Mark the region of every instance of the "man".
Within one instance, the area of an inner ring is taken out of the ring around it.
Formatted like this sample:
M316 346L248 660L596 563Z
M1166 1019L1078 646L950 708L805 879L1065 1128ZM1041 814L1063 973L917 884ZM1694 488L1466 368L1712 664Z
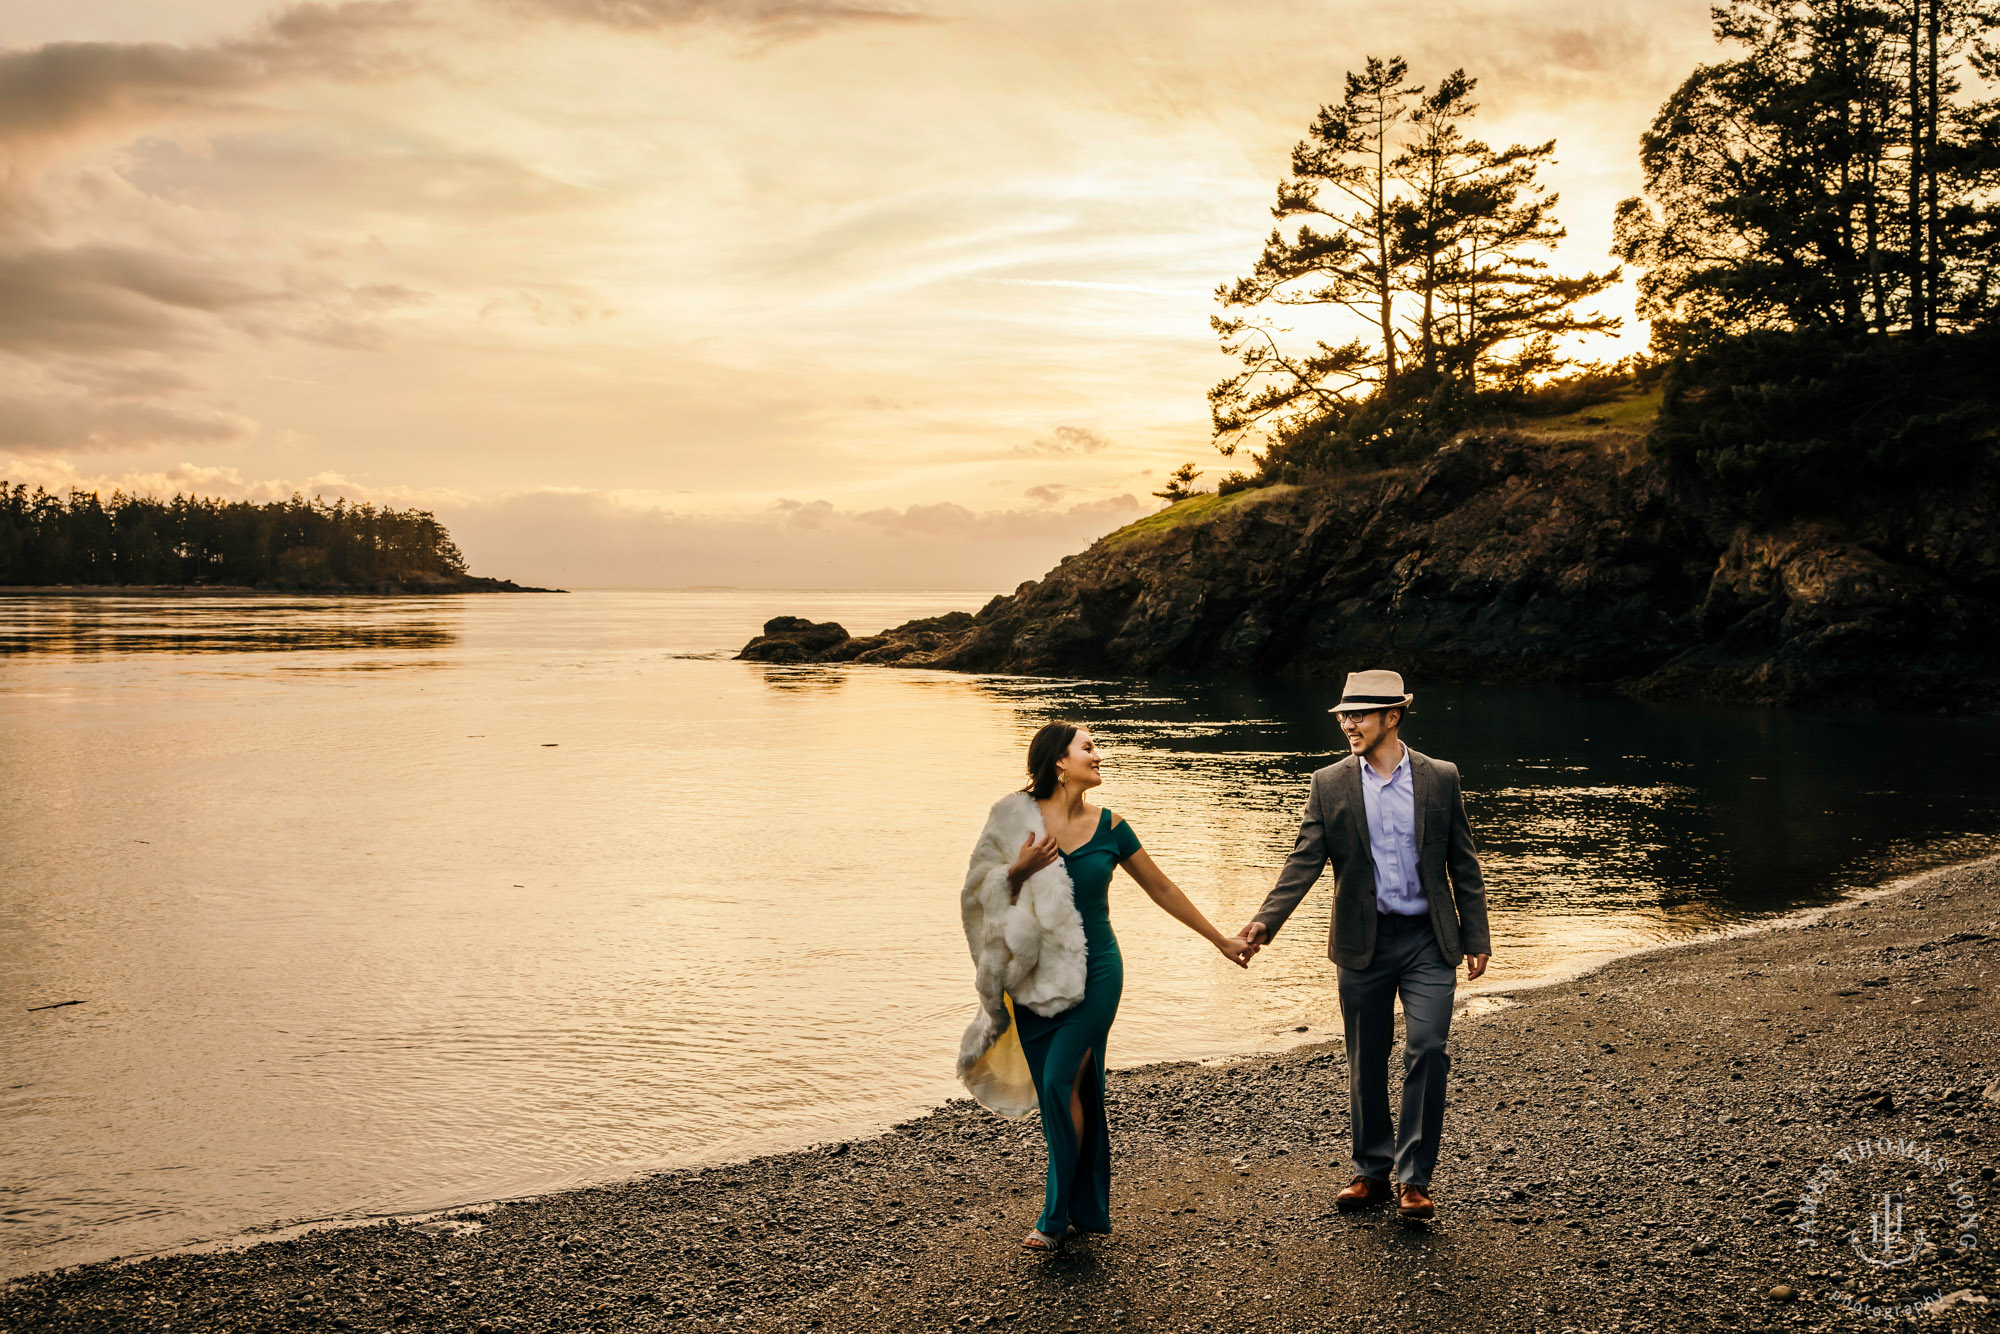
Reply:
M1255 919L1238 934L1252 946L1272 939L1331 860L1336 883L1328 955L1336 963L1349 1069L1353 1180L1335 1199L1347 1212L1387 1202L1391 1169L1400 1188L1399 1214L1408 1221L1430 1220L1436 1211L1429 1189L1439 1152L1449 1061L1446 1049L1458 962L1466 961L1468 982L1483 974L1491 953L1483 883L1454 765L1421 755L1400 741L1400 725L1414 701L1396 672L1375 670L1349 674L1336 713L1352 754L1315 772L1294 850ZM1401 994L1406 1030L1400 1125L1391 1123L1386 1060L1394 1038L1394 1002Z

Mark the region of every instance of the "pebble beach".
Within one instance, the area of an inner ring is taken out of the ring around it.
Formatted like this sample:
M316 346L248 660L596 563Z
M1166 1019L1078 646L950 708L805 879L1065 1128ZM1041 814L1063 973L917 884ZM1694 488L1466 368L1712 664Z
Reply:
M401 1331L1160 1330L1826 1331L1869 1328L2000 1330L2000 1276L1992 1227L2000 1217L2000 1011L1992 971L2000 940L2000 858L1932 873L1801 921L1624 958L1576 980L1513 994L1504 1009L1457 1021L1436 1222L1404 1225L1389 1211L1339 1214L1332 1198L1346 1184L1347 1072L1337 1042L1219 1063L1172 1063L1111 1072L1114 1232L1045 1259L1017 1245L1039 1207L1044 1156L1035 1122L1005 1122L962 1100L871 1138L434 1216L327 1229L238 1249L93 1264L28 1276L0 1288L0 1329L26 1331Z

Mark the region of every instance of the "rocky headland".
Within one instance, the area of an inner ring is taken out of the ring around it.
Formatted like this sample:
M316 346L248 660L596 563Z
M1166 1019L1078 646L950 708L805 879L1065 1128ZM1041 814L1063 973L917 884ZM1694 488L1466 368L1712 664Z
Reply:
M1334 681L1352 667L1389 664L1418 679L1614 685L1638 696L1787 704L1862 704L1980 712L2000 705L2000 475L1914 486L1853 509L1862 516L1760 524L1680 478L1646 450L1644 404L1625 404L1527 428L1465 432L1419 465L1314 483L1194 496L1117 531L978 611L914 621L876 635L853 636L842 626L781 616L741 651L744 659L774 663L851 662L1038 675L1231 674Z
M1003 1122L963 1099L873 1137L429 1218L320 1231L235 1252L173 1255L47 1271L0 1288L0 1329L66 1334L388 1331L518 1334L564 1331L1314 1331L1560 1334L1814 1334L1895 1328L1966 1334L1995 1329L2000 1291L1993 1226L2000 1217L2000 1062L1991 1040L1999 1020L2000 860L1935 873L1807 922L1630 957L1569 982L1517 993L1514 1007L1457 1023L1436 1224L1406 1227L1385 1212L1339 1214L1332 1198L1346 1182L1347 1068L1337 1042L1219 1064L1173 1063L1111 1073L1114 1233L1047 1260L1018 1249L1040 1203L1044 1156L1035 1122ZM1882 1182L1907 1195L1891 1250L1871 1238L1869 1214ZM1283 948L1316 948L1302 930Z

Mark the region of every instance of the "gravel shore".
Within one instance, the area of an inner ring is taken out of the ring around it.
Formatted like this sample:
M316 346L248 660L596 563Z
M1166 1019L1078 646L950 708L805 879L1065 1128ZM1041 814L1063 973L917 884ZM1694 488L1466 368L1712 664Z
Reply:
M1345 1057L1333 1043L1219 1065L1165 1064L1111 1074L1114 1233L1047 1260L1017 1249L1039 1206L1044 1157L1035 1123L1005 1123L962 1101L867 1140L515 1202L438 1220L321 1231L240 1251L77 1267L28 1277L0 1289L0 1330L223 1331L1165 1330L1738 1331L1906 1328L1999 1330L2000 1003L1989 975L2000 940L2000 858L1934 874L1808 923L1627 958L1573 982L1518 994L1513 1008L1458 1024L1435 1225L1403 1226L1389 1213L1338 1215L1332 1197L1348 1181Z

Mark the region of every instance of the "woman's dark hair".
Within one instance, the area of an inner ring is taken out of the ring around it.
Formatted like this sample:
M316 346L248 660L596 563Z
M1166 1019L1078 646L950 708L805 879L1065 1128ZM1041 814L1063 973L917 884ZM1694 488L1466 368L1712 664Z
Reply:
M1028 792L1037 800L1046 800L1054 794L1058 785L1057 764L1066 754L1079 729L1077 725L1061 721L1046 724L1036 732L1028 747L1027 768L1030 781L1023 790Z

